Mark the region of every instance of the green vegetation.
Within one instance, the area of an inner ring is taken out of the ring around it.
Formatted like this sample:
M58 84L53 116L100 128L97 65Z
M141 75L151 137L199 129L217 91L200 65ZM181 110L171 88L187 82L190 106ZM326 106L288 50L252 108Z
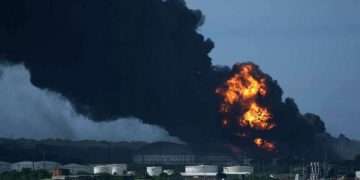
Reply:
M24 169L23 171L19 172L15 171L5 172L0 174L0 180L37 180L42 179L51 178L51 174L48 172L44 170L33 171L29 169Z
M100 174L102 175L96 176L96 180L125 180L125 178L120 176L116 176L105 174Z
M183 179L179 174L169 175L168 175L165 173L161 173L160 176L150 177L149 178L149 179L156 180L174 180Z

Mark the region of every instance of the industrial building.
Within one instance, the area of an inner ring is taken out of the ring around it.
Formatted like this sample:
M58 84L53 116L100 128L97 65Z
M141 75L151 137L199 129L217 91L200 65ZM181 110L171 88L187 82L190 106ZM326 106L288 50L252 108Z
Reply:
M68 164L61 166L61 169L65 169L69 171L71 175L72 173L73 175L87 173L85 174L91 173L93 172L93 168L90 166L83 165L77 164L71 163L73 164Z
M50 179L53 180L96 180L96 177L92 175L68 175L66 176L54 176Z
M45 170L49 172L51 172L55 169L61 167L61 164L57 163L58 162L48 161L36 161L38 162L34 162L34 170Z
M55 169L61 166L59 163L50 161L39 161L35 162L31 161L22 161L20 162L19 162L11 164L10 169L16 171L22 171L23 169L40 170L45 170L51 172Z
M24 169L31 169L31 170L35 169L34 166L34 162L30 161L22 161L20 162L19 162L11 164L11 170L20 172L21 171Z
M220 154L213 154L199 155L195 157L196 162L199 163L208 164L225 165L237 164L237 159L228 154L224 153L223 154L219 153Z
M133 157L133 161L135 164L150 165L185 165L206 164L227 165L238 164L239 158L233 155L233 153L227 148L222 145L213 145L205 151L199 150L204 148L198 148L190 149L194 146L189 146L184 144L180 144L165 142L160 142L147 145L137 151Z
M11 166L11 164L6 162L0 161L0 173L9 171Z
M165 165L176 165L193 164L195 161L195 156L188 146L180 144L171 143L163 142L159 142L157 143L153 143L144 147L137 152L136 153L133 158L134 163L138 164L151 165L156 165L160 164Z
M355 176L357 180L360 180L360 170L355 172Z

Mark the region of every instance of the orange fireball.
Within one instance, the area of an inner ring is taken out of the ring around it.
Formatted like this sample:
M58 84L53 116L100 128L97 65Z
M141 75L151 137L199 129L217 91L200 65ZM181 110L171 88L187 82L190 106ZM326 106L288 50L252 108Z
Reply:
M233 109L241 108L244 112L239 119L241 126L246 127L254 128L260 130L268 130L273 128L276 125L270 121L272 117L270 111L266 108L259 106L257 102L257 97L262 96L267 96L267 91L266 80L264 76L262 77L257 73L255 72L255 68L253 64L245 64L239 65L240 64L236 65L238 68L236 72L225 82L224 86L217 88L216 93L220 95L223 99L219 110L222 114L226 116ZM229 118L222 120L224 125L228 124Z
M216 93L222 98L219 111L223 117L222 122L223 127L227 127L231 125L231 121L238 121L239 126L246 128L251 128L251 129L264 131L273 129L276 125L272 120L272 114L268 107L265 107L258 101L262 98L268 96L268 88L266 82L266 75L259 70L255 64L247 63L245 64L236 64L232 73L222 86L221 86L216 89ZM275 145L260 138L255 138L254 143L259 147L267 150L271 150L275 149Z
M232 105L237 102L245 103L247 101L252 99L258 95L265 96L267 92L264 78L259 79L259 80L255 78L252 74L253 70L253 66L249 64L248 64L241 67L238 72L231 77L226 82L226 88L219 88L215 91L219 94L224 97L224 103L228 105Z
M268 109L260 107L255 102L251 104L249 109L244 114L241 120L240 121L240 125L245 127L247 126L260 130L267 130L271 129L276 126L270 121L271 117L271 115Z
M276 148L274 144L261 138L255 138L254 141L255 145L260 148L263 149L264 149L268 151L274 151Z

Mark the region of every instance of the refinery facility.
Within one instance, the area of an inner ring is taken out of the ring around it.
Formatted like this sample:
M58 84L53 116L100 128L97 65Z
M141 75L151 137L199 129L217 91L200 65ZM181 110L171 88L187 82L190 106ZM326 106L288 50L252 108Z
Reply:
M110 178L121 179L131 179L146 180L155 179L178 180L215 180L219 179L240 180L353 180L360 178L360 172L356 165L345 164L351 161L345 161L341 163L332 163L329 161L296 161L270 157L259 157L255 159L238 149L232 149L227 146L213 145L205 151L200 150L195 146L165 142L156 142L139 146L130 153L125 155L128 157L121 159L116 159L119 153L109 148L104 151L105 155L100 153L92 155L106 158L91 162L92 161L84 162L74 161L60 162L50 158L52 160L4 162L6 161L0 161L0 174L5 176L8 174L22 174L32 172L45 172L51 176L53 180L104 180L113 180Z
M20 172L26 170L42 170L47 171L52 174L52 180L72 180L91 179L95 180L102 176L125 177L132 179L139 177L147 179L151 179L155 177L166 177L169 179L198 179L217 179L220 177L232 179L236 179L242 177L253 175L254 171L253 166L236 166L220 167L216 165L189 165L173 167L177 169L171 169L160 166L141 166L144 168L137 167L133 169L129 169L127 164L111 164L91 165L69 164L62 165L58 163L49 161L43 162L44 161L39 162L23 161L25 162L9 163L1 162L0 171L2 173L9 171L15 171ZM177 171L184 168L183 172Z
M360 169L355 170L343 169L327 163L319 162L311 162L302 166L295 166L286 172L279 171L279 167L276 169L269 169L265 170L264 167L252 163L246 164L241 163L235 164L229 161L228 165L214 164L197 164L193 162L189 164L164 164L150 165L146 162L142 164L135 162L128 164L124 163L100 164L74 164L76 163L63 164L51 161L23 161L14 163L0 162L0 174L12 173L16 172L18 173L42 171L51 175L51 179L42 179L45 180L116 180L122 179L127 180L189 180L274 180L360 180ZM338 171L334 174L333 170Z

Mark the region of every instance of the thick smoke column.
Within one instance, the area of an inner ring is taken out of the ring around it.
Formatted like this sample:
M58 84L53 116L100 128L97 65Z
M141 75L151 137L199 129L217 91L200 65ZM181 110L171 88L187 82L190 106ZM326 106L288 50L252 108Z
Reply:
M30 75L23 65L0 65L0 120L1 124L0 129L0 137L15 138L24 138L39 139L56 138L78 140L84 140L89 139L94 140L123 141L143 141L147 142L162 141L180 142L177 138L169 136L168 132L157 126L145 124L140 120L135 118L122 118L109 122L95 122L75 112L72 106L67 99L53 92L47 90L43 90L33 86L30 81Z
M0 40L0 54L15 62L23 62L31 74L31 81L35 86L55 91L68 98L74 105L77 111L87 115L96 120L114 119L118 117L135 116L149 123L163 126L174 135L183 135L185 139L193 140L199 137L192 134L197 132L205 122L213 122L215 127L216 106L212 92L207 90L215 88L211 79L212 72L211 61L208 54L213 47L213 43L195 31L203 20L202 14L198 11L189 10L181 0L141 0L137 1L127 0L107 0L103 1L71 0L52 1L44 0L35 1L25 0L0 1ZM214 129L207 129L202 133L214 134Z
M76 111L98 121L134 116L143 120L147 123L159 125L185 141L195 142L200 141L205 142L213 140L239 142L239 127L233 126L224 130L220 120L223 114L218 114L218 107L222 102L214 91L233 75L236 67L232 70L212 66L208 54L214 46L211 40L205 38L195 30L205 20L201 12L188 9L183 0L120 0L89 1L85 0L36 0L9 0L0 2L0 54L15 62L22 62L30 72L32 84L39 88L57 92L71 101ZM249 129L249 134L254 134L249 143L253 144L257 137L276 142L279 149L288 149L301 152L300 146L306 146L312 143L316 134L325 131L324 125L318 116L312 115L303 116L292 98L282 99L282 91L277 82L254 66L256 71L265 79L266 89L266 96L256 97L257 106L249 106L250 109L266 108L271 115L271 122L275 122L275 126L269 131L260 131ZM240 112L248 108L238 108Z

